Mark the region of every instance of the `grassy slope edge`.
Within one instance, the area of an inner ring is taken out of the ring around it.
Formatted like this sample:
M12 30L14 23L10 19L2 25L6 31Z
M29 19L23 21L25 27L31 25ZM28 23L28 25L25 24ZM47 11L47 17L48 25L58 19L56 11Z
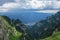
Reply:
M54 32L53 35L42 40L60 40L60 32L58 31L59 32Z
M21 36L23 34L17 31L16 30L16 29L9 24L3 17L2 18L1 16L2 20L6 26L7 30L10 30L9 34L8 32L9 36L9 40L21 40L19 39ZM55 32L52 34L53 35L44 39L41 40L60 40L60 32L58 31L59 32Z
M6 29L9 36L8 35L9 39L10 40L19 40L19 39L22 34L23 33L21 33L17 31L16 30L16 29L9 24L2 16L1 18L2 20L6 26L7 29Z

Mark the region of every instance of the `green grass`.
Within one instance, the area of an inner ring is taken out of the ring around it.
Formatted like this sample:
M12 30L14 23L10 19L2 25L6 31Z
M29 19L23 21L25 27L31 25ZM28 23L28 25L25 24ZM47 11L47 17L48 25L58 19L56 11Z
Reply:
M6 28L6 32L7 34L8 30L12 31L8 33L9 35L9 40L20 40L20 38L22 34L23 33L21 33L17 31L15 31L17 30L13 27L2 17L2 20L6 26L7 30ZM60 40L60 32L54 32L53 35L44 39L41 40Z
M53 35L47 38L43 39L44 40L60 40L60 32L54 32Z
M9 40L19 40L21 35L23 34L19 32L14 28L16 27L13 27L2 17L1 16L2 20L6 26L6 32L4 32L9 34ZM9 31L8 32L8 30L9 30Z

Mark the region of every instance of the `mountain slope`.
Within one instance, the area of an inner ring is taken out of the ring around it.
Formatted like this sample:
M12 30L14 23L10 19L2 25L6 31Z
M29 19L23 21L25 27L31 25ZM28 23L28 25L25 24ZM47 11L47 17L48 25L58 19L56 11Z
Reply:
M9 35L9 39L12 40L20 40L19 38L21 38L21 40L34 40L38 40L51 36L56 29L60 28L60 12L59 12L54 15L50 16L43 20L39 21L34 25L33 26L31 29L29 29L18 19L14 20L8 19L10 18L1 16L2 21L1 19L2 22L3 20L3 24L5 24L7 28L7 30L11 30L9 31L7 31ZM21 34L20 33L22 33L22 37ZM12 23L11 24L11 22L12 22ZM12 24L14 25L11 25Z
M34 38L38 38L39 37L41 39L45 38L52 35L52 34L56 29L60 28L60 11L58 12L54 15L50 16L45 19L38 22L34 25L33 24L32 32L34 32L33 35L34 33Z
M4 31L3 32L4 32L4 39L7 36L9 40L19 40L19 38L22 35L20 32L16 31L16 29L9 24L4 18L0 16L0 18L1 20L0 21L2 21L3 24L4 24L5 27L3 27L4 29L3 29ZM8 35L8 36L7 36ZM6 40L6 39L5 40Z
M13 12L1 13L0 16L1 14L7 16L12 19L12 18L15 19L20 19L24 24L33 23L34 23L43 19L44 19L49 16L54 15L54 13L44 13L40 12L39 14L39 12L27 11L21 11L17 12Z
M60 32L54 32L53 35L44 39L41 40L60 40Z

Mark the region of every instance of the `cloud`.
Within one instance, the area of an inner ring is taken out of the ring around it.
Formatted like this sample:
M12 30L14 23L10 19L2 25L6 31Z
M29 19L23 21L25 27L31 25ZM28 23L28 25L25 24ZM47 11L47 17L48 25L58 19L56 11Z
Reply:
M8 2L4 3L1 7L0 5L0 12L5 12L10 10L23 9L39 9L37 10L42 9L44 10L45 9L51 9L49 10L54 9L60 9L60 1L54 0L48 0L50 1L44 0L46 1L42 0L15 0L15 2Z
M21 6L17 3L6 3L1 6L0 7L0 12L5 12L9 10L11 10L15 8L19 8Z
M28 23L26 24L25 22L25 25L31 26L35 24L35 22L33 23Z
M20 1L22 0L16 0L16 2L21 4L21 6L22 6L26 9L39 9L37 8L41 9L45 8L46 4L44 3L42 2L44 1L32 0L26 0Z
M21 6L25 9L35 9L40 8L41 9L45 7L45 3L44 5L43 1L31 0L21 0L23 1L19 0L16 0L16 2L21 4Z
M44 5L43 1L40 1L35 0L31 1L28 1L26 4L26 5L31 7L32 8L37 9L37 8L41 9L45 8L45 3Z
M56 2L56 0L53 4L53 8L56 9L60 9L60 1Z
M45 8L50 9L59 9L60 7L60 1L58 0L16 0L16 2L17 2L21 4L23 4L21 5L25 8L29 8L38 9L47 9Z
M0 5L1 5L7 2L14 2L14 0L0 0Z
M34 11L37 12L48 13L56 13L60 10L42 10L38 11Z

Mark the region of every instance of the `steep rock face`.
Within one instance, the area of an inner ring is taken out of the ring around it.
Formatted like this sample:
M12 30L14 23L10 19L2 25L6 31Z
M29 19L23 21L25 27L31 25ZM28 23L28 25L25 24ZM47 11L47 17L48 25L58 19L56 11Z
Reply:
M21 40L39 40L39 37L41 39L46 37L52 35L53 31L55 31L55 29L60 28L60 12L58 12L54 15L50 16L45 19L38 22L34 25L33 26L31 29L29 29L25 26L27 25L25 25L20 21L22 20L16 19L16 20L8 18L9 17L3 16L2 16L9 24L12 28L13 25L13 28L14 26L17 31L22 33L23 34ZM7 24L7 23L6 22L6 24Z
M14 23L14 25L17 31L24 33L26 31L27 27L18 19L16 19Z
M19 40L21 38L19 38L21 35L21 33L17 31L16 31L15 27L11 26L11 24L9 24L9 22L6 18L10 19L8 17L4 16L0 16L0 28L1 30L2 28L2 32L0 29L0 33L1 35L0 36L0 40Z
M22 23L23 22L18 19L14 20L15 19L10 19L10 18L6 16L2 16L10 25L15 27L17 31L22 32L26 31L26 26Z
M28 30L27 27L19 19L14 20L14 19L11 19L9 17L6 16L1 16L7 23L4 24L7 25L9 28L7 28L7 31L10 30L12 32L8 34L11 34L11 35L9 35L10 38L9 38L10 40L14 40L15 39L15 40L20 40L21 39L21 40L25 40L25 37L27 33L27 30ZM19 36L20 35L19 32L22 33L22 35L21 38L16 39L17 38L16 36ZM16 36L14 36L15 32L19 34L16 34ZM11 36L13 36L13 38L11 39ZM3 21L3 20L2 20ZM7 24L8 24L8 25ZM4 28L4 27L3 27ZM6 32L7 33L7 32ZM16 38L15 38L16 37Z
M1 39L0 40L9 40L8 35L9 35L8 32L8 28L5 24L5 22L4 22L2 17L0 15L0 37Z
M1 17L0 18L0 40L3 40L3 30L2 26Z
M48 36L52 35L53 31L57 28L60 28L60 11L58 12L54 15L48 17L44 20L42 20L38 22L33 26L32 31L33 32L34 32L35 35L34 34L35 38L36 38L40 37L38 38L44 38ZM35 37L37 36L39 37ZM34 33L32 33L32 34L33 34Z

